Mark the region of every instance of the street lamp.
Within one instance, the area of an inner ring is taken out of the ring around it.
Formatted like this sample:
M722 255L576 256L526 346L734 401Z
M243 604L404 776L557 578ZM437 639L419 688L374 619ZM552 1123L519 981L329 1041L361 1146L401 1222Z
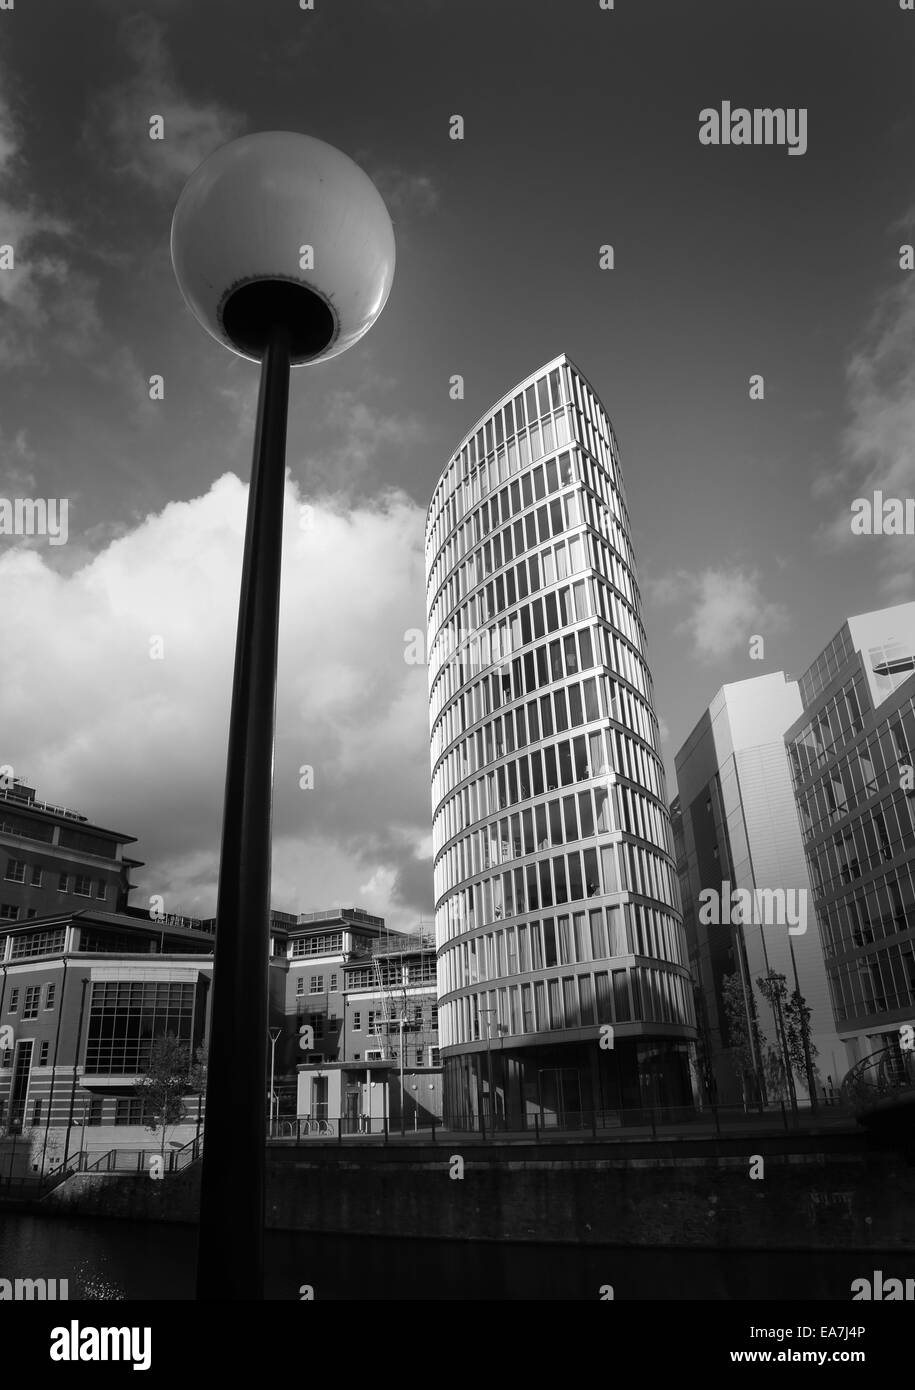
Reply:
M289 367L333 358L360 340L381 312L390 292L395 256L393 230L383 200L367 175L343 153L320 141L298 133L268 132L243 137L214 151L190 177L177 202L170 232L174 272L185 301L207 332L239 356L262 363L238 618L219 877L207 1095L206 1141L202 1165L197 1292L198 1299L260 1299L263 1295L264 1174L271 821L276 672Z

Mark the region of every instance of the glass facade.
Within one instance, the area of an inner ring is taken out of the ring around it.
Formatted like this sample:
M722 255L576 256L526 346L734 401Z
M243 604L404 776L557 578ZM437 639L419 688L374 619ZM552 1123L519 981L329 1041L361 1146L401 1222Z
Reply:
M453 1116L473 1113L487 1089L492 1112L574 1114L610 1104L683 1103L688 1100L687 1059L694 1018L650 672L616 440L603 407L572 363L562 356L506 395L462 442L442 476L429 507L426 538L434 868L441 1042ZM614 1025L614 1048L597 1049L602 1026ZM489 1056L482 1071L465 1058L484 1049ZM544 1067L544 1045L567 1052ZM651 1037L651 1067L635 1045Z
M915 687L910 650L882 647L855 652L844 628L810 670L821 678L805 679L809 700L803 716L786 736L837 1027L849 1046L849 1063L854 1063L876 1043L877 1035L898 1033L898 1023L911 1020L915 1005L915 799L908 770L915 764ZM876 705L870 693L873 685L882 698Z
M112 982L92 983L85 1057L86 1075L120 1074L133 1075L144 1073L149 1064L153 1040L171 1035L187 1046L191 1057L202 1039L202 1009L195 1009L197 987L192 983Z

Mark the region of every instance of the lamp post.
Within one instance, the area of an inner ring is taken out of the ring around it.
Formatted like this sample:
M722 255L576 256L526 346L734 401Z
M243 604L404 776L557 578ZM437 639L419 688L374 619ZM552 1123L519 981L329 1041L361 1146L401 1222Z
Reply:
M177 202L171 228L171 260L184 299L205 330L233 352L261 366L238 620L219 877L197 1272L197 1299L262 1299L266 1108L265 1104L272 781L287 407L290 367L334 358L362 338L382 311L390 290L395 260L393 229L382 198L366 174L344 154L319 140L291 132L266 132L240 138L216 150L192 173Z

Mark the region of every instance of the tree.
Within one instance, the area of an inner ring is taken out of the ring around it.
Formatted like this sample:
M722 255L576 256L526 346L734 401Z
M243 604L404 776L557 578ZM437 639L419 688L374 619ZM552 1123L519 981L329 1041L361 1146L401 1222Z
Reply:
M748 1002L745 995L741 973L737 971L722 978L722 999L727 1029L727 1042L740 1075L744 1093L762 1090L761 1099L765 1102L765 1087L764 1078L758 1074L756 1059L762 1057L766 1038L759 1025L755 998L751 991L749 999L749 1013L753 1029L752 1040L748 1020Z
M802 1080L806 1080L812 1099L814 1095L814 1061L819 1052L810 1035L810 1026L811 1011L800 991L795 989L791 994L785 1005L785 1014L789 1056L796 1075Z
M807 1085L811 1100L815 1103L815 1079L813 1073L813 1059L818 1052L810 1037L809 1023L811 1011L797 988L788 996L786 977L770 969L767 975L757 979L757 985L772 1009L782 1055L781 1066L790 1100L796 1105L795 1077Z
M146 1074L136 1083L135 1091L144 1100L144 1116L147 1128L154 1134L161 1128L161 1153L164 1157L167 1130L180 1123L185 1116L184 1094L191 1088L191 1066L188 1047L170 1034L153 1040Z

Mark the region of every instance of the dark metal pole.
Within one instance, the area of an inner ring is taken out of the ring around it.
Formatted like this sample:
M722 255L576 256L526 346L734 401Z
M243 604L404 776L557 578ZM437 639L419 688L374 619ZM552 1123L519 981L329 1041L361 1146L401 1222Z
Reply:
M268 341L262 362L239 608L219 879L198 1245L197 1292L198 1300L260 1300L263 1296L263 1266L271 825L274 734L286 436L290 362L288 331L277 326Z
M69 1146L72 1127L75 1101L77 1071L80 1053L87 987L90 982L88 978L83 978L81 982L82 988L80 1010L77 1033L76 1052L73 1063L71 1089L65 1145L64 1166L67 1162L69 1157Z
M48 1106L48 1111L42 1148L41 1171L41 1178L45 1177L45 1165L54 1095L60 1035L66 989L68 963L65 957L63 964L63 973L60 998L57 1005L58 1019L54 1047L54 1057Z

